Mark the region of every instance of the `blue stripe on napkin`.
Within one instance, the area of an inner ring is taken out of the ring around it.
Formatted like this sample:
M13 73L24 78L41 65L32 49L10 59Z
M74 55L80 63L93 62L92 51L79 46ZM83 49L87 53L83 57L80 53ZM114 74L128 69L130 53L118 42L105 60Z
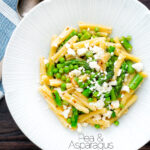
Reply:
M5 50L7 46L9 40L11 36L14 29L15 29L15 25L11 22L4 16L1 14L0 15L0 60L3 58Z
M6 4L16 11L17 9L17 4L18 0L3 0Z

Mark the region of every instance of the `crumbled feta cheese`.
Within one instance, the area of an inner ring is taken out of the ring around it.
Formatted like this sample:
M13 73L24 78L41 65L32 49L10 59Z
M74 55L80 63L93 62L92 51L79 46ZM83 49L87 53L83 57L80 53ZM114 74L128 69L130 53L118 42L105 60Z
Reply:
M141 63L136 63L131 66L138 72L141 72L143 69L143 64Z
M87 48L81 48L77 50L77 54L80 56L84 56L88 50Z
M101 119L105 120L105 118L111 119L110 118L112 114L112 111L106 111L108 112L103 114L103 118Z
M49 62L49 60L48 59L44 59L44 64L48 64Z
M104 105L104 101L100 100L96 101L98 102L93 102L89 103L89 105L94 106L98 109L102 109L103 108L105 104Z
M82 127L80 123L78 123L77 127L78 125L77 130L77 132L80 133L82 132Z
M129 87L125 85L124 85L121 90L122 91L128 92L129 94L130 90Z
M121 97L122 99L124 96L124 94L122 94Z
M79 92L82 92L84 90L81 88L77 88L75 89Z
M126 82L128 79L128 75L130 74L125 74L125 78L124 81Z
M70 44L68 43L66 43L65 46L67 49L70 48Z
M69 107L65 109L62 113L62 115L66 118L68 118L69 112L70 114L71 107Z
M90 28L87 28L87 31L90 31Z
M111 52L111 56L115 55L114 54L114 52Z
M89 63L90 68L92 69L96 69L96 71L100 71L100 67L97 63L96 61L93 61Z
M109 82L109 85L113 86L117 85L117 81L116 80L114 81Z
M87 48L88 50L89 46L89 43L85 43L84 45L86 49Z
M119 69L117 76L120 76L122 71L123 70Z
M95 121L97 121L101 120L101 116L99 115L94 115L93 118L94 116L93 120Z
M123 59L119 56L118 59L119 60Z
M83 123L81 124L83 127L87 127L88 125L88 123Z
M74 50L70 48L68 48L67 53L70 55L75 56L76 54Z
M87 60L87 64L88 63L92 61L92 58L90 56Z
M117 99L116 101L112 101L111 103L112 109L120 108L119 107L120 103L119 102Z
M53 42L52 46L54 47L58 47L58 44L54 42Z
M81 75L81 71L77 69L74 70L69 73L69 76L77 76L77 77Z

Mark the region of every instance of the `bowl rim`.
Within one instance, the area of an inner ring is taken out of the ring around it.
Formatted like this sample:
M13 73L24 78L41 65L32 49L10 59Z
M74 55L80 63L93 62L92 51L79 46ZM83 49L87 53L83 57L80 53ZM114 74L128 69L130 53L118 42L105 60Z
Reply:
M31 13L38 11L38 9L44 5L46 3L51 3L55 0L47 0L43 1L38 4L27 13L24 17L19 23L16 27L12 34L12 35L7 45L5 54L4 55L2 67L2 79L6 78L5 77L4 73L5 67L5 61L7 61L7 57L8 49L10 49L10 43L11 43L13 38L16 37L17 33L17 32L25 21L29 19L28 18L33 14ZM18 119L14 116L11 114L13 114L12 112L14 111L11 110L9 105L10 105L8 100L7 97L7 93L5 93L5 87L4 80L2 80L2 82L4 90L6 103L8 107L8 109L14 121L18 127L22 132L31 142L37 146L37 147L42 148L42 144L41 146L40 143L35 142L33 138L29 135L26 133L25 129L20 127L20 123L18 123ZM138 4L139 6L140 7L144 9L141 11L145 11L148 15L150 15L150 11L148 7L141 2L137 0L130 0L128 1L132 1ZM149 136L149 140L145 141L145 143L141 143L139 148L143 147L146 144L150 141L150 137Z

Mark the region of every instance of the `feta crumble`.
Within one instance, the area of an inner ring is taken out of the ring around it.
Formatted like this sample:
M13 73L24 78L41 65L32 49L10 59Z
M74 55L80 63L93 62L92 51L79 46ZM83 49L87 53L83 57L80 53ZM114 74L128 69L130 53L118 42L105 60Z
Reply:
M120 103L117 99L116 101L112 101L111 104L112 109L114 109L119 108L120 104Z
M49 62L49 60L48 59L44 59L44 64L48 64Z
M124 85L121 90L122 91L128 92L129 94L130 90L129 87L125 85Z
M66 118L68 118L71 108L72 107L69 107L65 109L62 113L62 115Z
M119 69L117 76L120 76L122 71L123 70Z
M96 61L93 61L89 63L90 68L92 69L96 69L96 71L100 71L100 67L97 63Z
M143 64L141 63L136 63L131 66L138 72L141 72L143 69Z
M83 92L83 89L81 88L77 88L75 89L79 92Z
M112 114L112 111L106 111L108 112L103 114L103 120L106 120L104 118L106 118L110 119Z
M69 73L69 76L76 76L77 77L81 75L81 71L77 69L74 70Z
M77 54L80 56L84 56L88 50L87 48L81 48L77 50Z
M70 55L75 56L76 54L74 50L70 48L68 48L67 53Z

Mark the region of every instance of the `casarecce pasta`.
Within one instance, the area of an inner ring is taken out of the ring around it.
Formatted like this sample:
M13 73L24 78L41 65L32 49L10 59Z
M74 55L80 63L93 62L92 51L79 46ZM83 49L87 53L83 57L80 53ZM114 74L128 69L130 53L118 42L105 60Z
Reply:
M138 57L133 56L130 52L132 51L131 36L123 37L117 37L111 38L110 35L113 28L95 24L88 24L80 21L78 29L71 27L66 27L61 34L52 36L49 58L40 57L40 84L39 91L46 100L50 108L55 114L63 125L73 130L77 129L80 131L81 126L87 126L88 124L97 128L104 129L109 127L113 122L116 126L120 125L118 119L127 112L130 106L136 102L137 98L135 92L142 83L143 79L147 77L147 74L143 72L143 65Z

